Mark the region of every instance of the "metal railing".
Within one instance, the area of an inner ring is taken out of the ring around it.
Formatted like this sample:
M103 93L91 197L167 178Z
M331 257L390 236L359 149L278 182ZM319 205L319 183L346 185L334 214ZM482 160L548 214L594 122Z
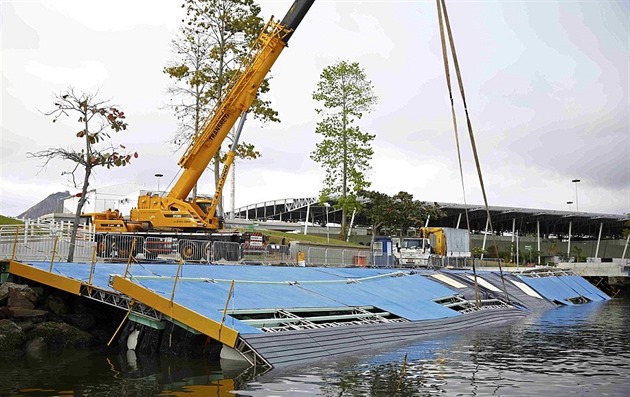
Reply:
M257 245L245 243L156 236L146 237L128 234L96 233L82 225L77 234L73 262L91 262L93 257L98 261L125 262L130 260L141 261L181 261L188 263L236 264L238 263L294 266L299 264L306 266L399 268L395 256L363 248L355 249L351 248L316 246L291 246L275 244ZM71 223L60 224L5 226L0 228L0 259L13 259L25 261L67 261L70 243ZM461 268L470 266L470 258L431 257L424 267L442 268L447 267ZM299 263L298 256L303 257Z
M71 235L71 226L60 224L48 224L44 225L30 224L7 226L0 227L0 259L14 259L40 261L67 261L70 249ZM92 234L89 229L81 228L77 232L77 236L75 240L73 260L79 262L90 262L93 256L95 244L92 238Z
M147 237L124 234L95 233L88 228L81 227L77 234L73 262L91 262L93 257L101 261L118 262L125 262L129 260L144 261L182 261L186 263L213 263L232 264L241 263L274 264L295 265L295 260L291 258L290 251L287 245L270 244L258 247L253 247L246 243L167 237ZM0 228L0 259L9 259L25 261L43 261L66 262L69 256L71 225L48 225L6 226Z

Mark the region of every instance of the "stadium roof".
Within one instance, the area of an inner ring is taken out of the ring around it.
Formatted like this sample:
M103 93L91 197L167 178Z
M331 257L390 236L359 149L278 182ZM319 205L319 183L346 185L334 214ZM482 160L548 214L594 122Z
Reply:
M624 215L595 213L495 206L490 206L489 210L493 230L498 233L511 233L514 229L522 235L536 233L539 226L541 235L552 235L563 236L568 235L571 226L571 236L589 239L596 239L601 231L601 238L623 239L624 224L630 220L630 216ZM341 211L323 205L316 196L306 198L290 198L273 200L249 205L235 210L236 218L255 220L276 220L288 222L305 222L307 214L311 223L325 225L327 218L330 223L341 223ZM471 232L485 231L487 217L485 207L481 205L446 203L437 203L446 215L438 219L430 219L429 226L455 227L466 228L466 211L467 209ZM353 221L355 225L368 226L367 218L358 214Z

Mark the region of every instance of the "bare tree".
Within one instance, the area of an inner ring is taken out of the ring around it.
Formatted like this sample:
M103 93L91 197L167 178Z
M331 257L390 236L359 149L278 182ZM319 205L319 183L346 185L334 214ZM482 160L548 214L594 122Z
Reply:
M71 169L62 173L70 177L73 187L82 189L79 199L74 219L68 256L68 261L73 262L76 237L81 213L86 201L90 178L95 167L105 167L109 169L128 165L132 158L138 158L138 153L123 152L126 148L121 145L114 147L109 141L111 132L119 132L127 129L124 112L106 101L97 98L98 93L77 93L72 87L54 96L54 109L44 113L47 117L51 115L53 123L64 117L77 117L81 129L76 133L76 137L83 140L83 148L79 150L61 147L48 149L36 152L28 152L27 156L33 158L39 158L44 160L43 167L55 159L67 160L75 164ZM99 149L100 144L106 144L103 148ZM82 181L78 180L82 171Z

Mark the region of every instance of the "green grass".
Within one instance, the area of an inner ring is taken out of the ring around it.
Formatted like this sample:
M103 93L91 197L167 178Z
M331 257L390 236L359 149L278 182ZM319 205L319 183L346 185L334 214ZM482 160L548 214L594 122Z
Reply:
M0 225L8 225L23 224L23 222L22 221L7 217L3 215L0 215Z
M329 245L355 247L365 247L356 243L338 240L337 235L331 235L329 243L327 237L283 232L270 230L255 230L265 235L269 236L271 243L277 244L281 244L283 237L287 246L292 241L296 241L308 243L312 243L325 245Z

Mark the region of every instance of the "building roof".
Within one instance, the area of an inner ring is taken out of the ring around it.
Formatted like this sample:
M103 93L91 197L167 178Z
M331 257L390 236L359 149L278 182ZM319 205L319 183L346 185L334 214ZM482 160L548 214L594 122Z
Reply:
M489 206L492 229L498 233L511 233L513 229L522 234L536 233L539 227L541 235L569 236L569 227L574 238L595 239L599 236L601 226L601 238L623 238L624 224L630 221L629 215L553 210L499 206ZM235 216L242 219L257 220L279 220L289 222L304 222L308 213L309 222L325 225L327 221L331 223L340 223L341 211L325 206L315 197L307 198L291 198L272 200L248 205L235 210ZM486 230L487 213L484 206L474 204L438 203L445 215L438 219L430 219L429 224L433 226L466 228L466 210L472 232L481 232ZM362 215L357 215L353 224L367 226L367 220Z

